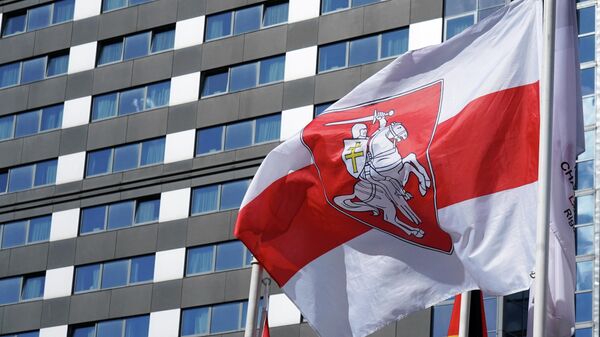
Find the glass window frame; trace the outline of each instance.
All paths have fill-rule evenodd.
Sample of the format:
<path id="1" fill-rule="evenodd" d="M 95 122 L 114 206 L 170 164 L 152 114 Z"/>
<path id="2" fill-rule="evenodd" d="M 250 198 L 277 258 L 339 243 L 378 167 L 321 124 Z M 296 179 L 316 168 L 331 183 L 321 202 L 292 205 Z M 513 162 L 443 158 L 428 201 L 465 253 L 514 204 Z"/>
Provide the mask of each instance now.
<path id="1" fill-rule="evenodd" d="M 221 36 L 214 38 L 208 38 L 208 29 L 205 30 L 204 35 L 204 42 L 210 42 L 231 37 L 241 35 L 258 31 L 268 28 L 284 25 L 289 22 L 289 1 L 270 1 L 260 4 L 254 4 L 252 5 L 234 9 L 234 10 L 225 11 L 209 14 L 206 18 L 206 23 L 212 17 L 229 13 L 231 14 L 229 34 Z M 253 7 L 260 7 L 260 21 L 259 28 L 254 30 L 247 31 L 242 33 L 235 33 L 234 30 L 235 26 L 236 14 L 238 11 L 247 9 Z M 288 4 L 288 18 L 284 21 L 276 24 L 268 25 L 264 24 L 265 11 L 265 7 L 268 7 L 276 5 L 283 4 L 284 3 Z"/>
<path id="2" fill-rule="evenodd" d="M 236 241 L 241 243 L 243 247 L 243 263 L 241 267 L 237 268 L 233 268 L 227 269 L 217 270 L 216 266 L 217 254 L 217 250 L 219 245 L 235 242 L 235 241 L 227 241 L 213 244 L 190 247 L 186 248 L 185 267 L 184 277 L 190 277 L 215 273 L 225 272 L 234 270 L 238 270 L 248 268 L 251 266 L 251 263 L 246 264 L 247 259 L 248 255 L 252 256 L 251 252 L 248 249 L 241 241 Z M 211 269 L 209 271 L 201 272 L 190 273 L 188 270 L 188 259 L 190 255 L 190 251 L 199 248 L 205 248 L 211 246 L 212 250 Z"/>
<path id="3" fill-rule="evenodd" d="M 244 330 L 244 317 L 245 315 L 244 310 L 247 306 L 247 300 L 242 301 L 236 301 L 220 303 L 212 304 L 214 305 L 191 307 L 182 309 L 180 315 L 180 321 L 179 328 L 181 332 L 183 330 L 184 318 L 184 313 L 188 310 L 206 308 L 208 309 L 207 320 L 207 326 L 208 332 L 199 334 L 187 335 L 182 335 L 180 332 L 180 336 L 185 337 L 192 337 L 212 335 L 219 334 L 225 334 Z M 237 304 L 239 307 L 237 329 L 224 331 L 214 332 L 213 333 L 212 328 L 213 308 L 218 306 L 225 305 L 229 305 L 232 304 Z"/>
<path id="4" fill-rule="evenodd" d="M 23 85 L 27 85 L 48 79 L 67 75 L 68 70 L 63 73 L 52 75 L 48 75 L 48 63 L 50 58 L 53 57 L 65 56 L 70 57 L 70 51 L 62 51 L 56 52 L 42 56 L 35 57 L 31 58 L 3 64 L 0 64 L 0 66 L 4 66 L 14 64 L 19 64 L 19 69 L 16 83 L 9 85 L 0 87 L 0 90 L 4 89 L 18 86 Z M 44 74 L 42 78 L 30 81 L 24 82 L 23 79 L 24 63 L 36 60 L 43 59 L 44 61 Z"/>
<path id="5" fill-rule="evenodd" d="M 23 292 L 26 279 L 42 277 L 44 278 L 44 284 L 45 282 L 45 273 L 34 273 L 36 274 L 31 274 L 19 276 L 8 277 L 0 279 L 0 281 L 19 278 L 19 293 L 18 298 L 19 298 L 17 302 L 11 302 L 0 304 L 0 306 L 4 306 L 12 304 L 29 302 L 42 300 L 43 298 L 45 289 L 44 288 L 40 297 L 24 299 L 23 296 Z"/>
<path id="6" fill-rule="evenodd" d="M 167 25 L 167 26 L 151 29 L 153 30 L 141 31 L 137 32 L 116 38 L 113 38 L 98 42 L 99 46 L 98 50 L 96 54 L 96 61 L 95 63 L 96 67 L 102 67 L 119 63 L 133 60 L 174 50 L 174 46 L 168 49 L 152 52 L 152 42 L 155 35 L 162 32 L 171 31 L 175 32 L 175 25 Z M 149 41 L 147 50 L 146 54 L 129 59 L 124 60 L 125 50 L 125 42 L 126 38 L 131 37 L 137 35 L 145 34 L 149 32 Z M 121 44 L 121 51 L 120 58 L 117 60 L 104 63 L 99 63 L 102 50 L 102 48 L 108 45 L 116 44 L 117 43 Z M 137 6 L 142 4 L 138 4 Z M 156 0 L 149 0 L 154 1 Z"/>
<path id="7" fill-rule="evenodd" d="M 12 117 L 12 123 L 11 136 L 7 138 L 1 139 L 0 138 L 0 142 L 32 136 L 61 129 L 62 127 L 62 118 L 64 113 L 64 103 L 48 106 L 41 108 L 30 110 L 8 115 L 2 116 L 3 117 Z M 37 132 L 28 135 L 20 136 L 16 136 L 16 122 L 19 115 L 28 113 L 37 111 L 40 111 L 40 113 L 38 121 Z M 61 121 L 57 124 L 61 125 L 60 127 L 54 128 L 41 130 L 42 122 L 44 113 L 44 109 L 59 107 L 60 106 L 63 110 L 61 113 Z"/>
<path id="8" fill-rule="evenodd" d="M 45 216 L 40 216 L 32 218 L 18 220 L 14 220 L 7 222 L 0 223 L 0 250 L 9 249 L 19 247 L 27 246 L 35 244 L 49 241 L 49 236 L 44 240 L 30 241 L 29 238 L 31 223 L 31 221 L 50 217 L 50 214 Z M 9 225 L 18 222 L 26 222 L 25 238 L 25 242 L 23 244 L 9 247 L 2 247 L 2 242 L 4 231 L 5 225 Z"/>
<path id="9" fill-rule="evenodd" d="M 8 17 L 19 16 L 25 14 L 24 30 L 23 31 L 11 34 L 5 34 L 5 23 L 2 24 L 2 31 L 1 38 L 22 34 L 43 29 L 57 25 L 62 24 L 73 21 L 74 11 L 73 12 L 70 20 L 63 21 L 61 22 L 53 23 L 54 19 L 54 11 L 55 3 L 59 1 L 59 0 L 49 3 L 42 4 L 38 6 L 31 7 L 24 9 L 4 14 Z M 50 6 L 50 10 L 49 25 L 41 27 L 34 29 L 28 29 L 29 23 L 30 11 L 45 6 Z M 5 18 L 3 21 L 4 22 L 8 21 Z"/>
<path id="10" fill-rule="evenodd" d="M 39 164 L 53 161 L 57 163 L 58 159 L 49 159 L 51 160 L 46 160 L 34 163 L 23 165 L 13 167 L 2 170 L 0 170 L 0 174 L 6 172 L 8 173 L 5 192 L 0 190 L 0 195 L 5 194 L 12 193 L 16 193 L 30 190 L 43 187 L 55 185 L 56 183 L 56 175 L 55 178 L 55 182 L 51 183 L 39 185 L 35 185 L 35 180 L 37 169 L 37 165 Z M 31 187 L 29 188 L 16 191 L 10 191 L 10 174 L 11 170 L 27 167 L 29 166 L 33 166 L 33 169 L 31 183 Z"/>
<path id="11" fill-rule="evenodd" d="M 340 70 L 352 68 L 387 60 L 393 59 L 407 52 L 408 49 L 397 55 L 393 55 L 385 57 L 382 57 L 382 38 L 384 34 L 391 32 L 402 31 L 406 31 L 408 35 L 408 27 L 401 27 L 401 28 L 384 31 L 374 34 L 367 35 L 347 40 L 338 41 L 318 46 L 317 63 L 317 74 L 322 74 Z M 350 46 L 352 42 L 359 40 L 365 39 L 373 36 L 377 36 L 377 58 L 373 61 L 351 65 L 350 64 Z M 321 49 L 336 44 L 345 44 L 345 59 L 344 66 L 323 70 L 319 70 L 319 64 Z"/>
<path id="12" fill-rule="evenodd" d="M 214 184 L 204 185 L 192 187 L 191 191 L 189 217 L 215 213 L 219 212 L 235 210 L 239 207 L 234 208 L 222 209 L 221 207 L 222 193 L 223 185 L 225 184 L 243 181 L 247 181 L 249 185 L 252 178 L 245 178 L 247 179 L 241 178 L 243 179 L 237 179 L 228 181 L 224 181 L 220 183 Z M 217 186 L 217 205 L 216 203 L 217 209 L 204 212 L 193 213 L 193 205 L 194 191 L 201 188 L 205 187 L 209 187 L 212 186 Z"/>
<path id="13" fill-rule="evenodd" d="M 141 164 L 141 150 L 144 143 L 155 140 L 162 139 L 166 144 L 166 136 L 149 139 L 143 141 L 125 144 L 121 144 L 118 146 L 108 148 L 104 148 L 88 152 L 86 155 L 85 172 L 84 178 L 90 178 L 103 176 L 111 174 L 126 172 L 142 168 L 154 166 L 164 164 L 164 152 L 163 155 L 163 160 L 160 162 L 142 165 Z M 130 146 L 132 145 L 138 145 L 137 162 L 136 166 L 130 169 L 122 170 L 118 171 L 114 171 L 115 156 L 114 154 L 116 148 Z M 93 175 L 88 175 L 88 169 L 89 155 L 97 151 L 104 151 L 106 150 L 110 150 L 109 166 L 110 170 L 109 171 Z M 164 146 L 162 150 L 166 152 L 166 148 Z"/>
<path id="14" fill-rule="evenodd" d="M 143 5 L 154 1 L 156 0 L 147 0 L 146 2 L 132 5 L 130 4 L 130 0 L 124 0 L 126 1 L 126 5 L 124 6 L 111 9 L 107 10 L 104 10 L 104 1 L 106 0 L 102 0 L 101 7 L 101 14 L 107 13 L 111 12 L 128 8 Z"/>
<path id="15" fill-rule="evenodd" d="M 152 195 L 134 199 L 124 200 L 106 204 L 96 205 L 91 206 L 87 207 L 81 209 L 79 218 L 78 231 L 79 236 L 83 236 L 113 231 L 156 223 L 160 220 L 158 216 L 156 220 L 151 221 L 139 222 L 139 223 L 135 221 L 136 216 L 136 212 L 141 202 L 158 200 L 159 204 L 159 217 L 160 215 L 160 204 L 161 200 L 160 195 Z M 108 228 L 108 222 L 109 210 L 111 206 L 117 204 L 124 203 L 127 202 L 134 202 L 133 208 L 132 217 L 130 226 L 115 228 Z M 104 217 L 103 228 L 99 230 L 87 232 L 81 232 L 83 221 L 83 214 L 84 210 L 91 208 L 97 208 L 100 207 L 104 207 Z"/>
<path id="16" fill-rule="evenodd" d="M 357 5 L 353 5 L 353 4 L 355 0 L 348 0 L 348 7 L 340 8 L 331 11 L 323 12 L 324 6 L 323 0 L 321 0 L 320 3 L 320 15 L 327 15 L 344 11 L 352 9 L 357 8 L 365 7 L 366 6 L 378 4 L 379 2 L 383 2 L 388 0 L 375 0 L 374 2 L 370 3 Z"/>
<path id="17" fill-rule="evenodd" d="M 104 320 L 91 323 L 78 324 L 74 326 L 69 328 L 69 332 L 68 336 L 73 336 L 75 331 L 78 329 L 82 329 L 93 328 L 93 337 L 97 336 L 98 331 L 98 325 L 105 323 L 114 322 L 120 322 L 122 327 L 120 336 L 112 336 L 115 337 L 126 337 L 127 325 L 128 320 L 143 317 L 148 317 L 148 322 L 150 321 L 149 318 L 150 314 L 141 314 L 143 315 L 138 315 L 125 317 L 121 318 Z M 148 328 L 149 330 L 149 323 Z"/>
<path id="18" fill-rule="evenodd" d="M 459 14 L 451 15 L 448 16 L 444 15 L 443 18 L 444 19 L 443 26 L 443 37 L 442 35 L 443 41 L 448 40 L 447 34 L 448 30 L 447 28 L 448 24 L 448 21 L 469 16 L 473 16 L 474 20 L 474 24 L 480 21 L 479 12 L 486 9 L 494 8 L 495 6 L 484 8 L 480 7 L 480 0 L 475 0 L 475 9 L 473 10 L 463 12 Z M 504 0 L 504 5 L 509 4 L 511 0 Z"/>
<path id="19" fill-rule="evenodd" d="M 111 289 L 117 289 L 137 285 L 152 283 L 154 282 L 154 276 L 151 280 L 136 282 L 131 282 L 131 275 L 133 260 L 137 258 L 140 258 L 152 256 L 154 257 L 154 268 L 156 268 L 156 254 L 152 253 L 154 254 L 149 254 L 131 257 L 122 259 L 118 259 L 96 263 L 86 264 L 76 266 L 73 275 L 73 284 L 71 292 L 71 295 L 81 294 Z M 127 261 L 127 282 L 123 285 L 116 286 L 110 287 L 104 287 L 102 283 L 103 278 L 105 271 L 105 264 L 117 262 L 121 262 L 123 261 Z M 80 291 L 76 291 L 77 273 L 78 269 L 84 267 L 89 267 L 91 266 L 99 266 L 98 281 L 98 288 Z"/>

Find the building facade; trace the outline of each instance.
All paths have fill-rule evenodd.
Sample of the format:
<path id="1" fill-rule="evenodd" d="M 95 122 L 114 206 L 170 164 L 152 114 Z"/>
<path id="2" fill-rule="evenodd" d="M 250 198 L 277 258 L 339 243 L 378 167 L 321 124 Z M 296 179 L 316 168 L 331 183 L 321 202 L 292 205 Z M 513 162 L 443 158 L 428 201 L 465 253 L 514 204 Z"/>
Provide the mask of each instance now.
<path id="1" fill-rule="evenodd" d="M 453 36 L 505 4 L 503 0 L 0 0 L 0 337 L 115 337 L 242 336 L 248 295 L 251 255 L 233 236 L 232 232 L 241 198 L 266 153 L 295 133 L 330 105 L 403 52 L 438 43 Z M 582 85 L 587 151 L 577 159 L 577 337 L 599 336 L 600 197 L 597 193 L 596 144 L 596 30 L 597 0 L 578 1 Z M 485 298 L 489 336 L 526 336 L 528 293 L 501 297 Z M 452 299 L 388 326 L 372 336 L 446 337 Z M 273 285 L 269 318 L 274 337 L 316 336 L 290 301 Z"/>

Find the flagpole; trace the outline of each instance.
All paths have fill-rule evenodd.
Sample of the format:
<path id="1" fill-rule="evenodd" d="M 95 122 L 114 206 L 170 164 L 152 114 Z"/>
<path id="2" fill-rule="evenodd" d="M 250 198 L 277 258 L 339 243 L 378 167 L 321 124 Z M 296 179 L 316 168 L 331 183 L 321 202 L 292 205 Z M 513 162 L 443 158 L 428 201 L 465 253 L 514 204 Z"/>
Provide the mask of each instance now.
<path id="1" fill-rule="evenodd" d="M 554 0 L 544 0 L 544 9 L 543 46 L 540 103 L 540 137 L 539 158 L 538 191 L 536 260 L 533 337 L 545 337 L 547 292 L 548 268 L 548 245 L 550 210 L 552 145 L 552 124 L 554 84 L 555 15 L 556 4 Z"/>
<path id="2" fill-rule="evenodd" d="M 260 289 L 263 270 L 262 266 L 258 262 L 254 257 L 251 263 L 252 267 L 248 302 L 244 337 L 255 337 L 256 330 L 256 324 L 259 300 L 259 295 Z"/>
<path id="3" fill-rule="evenodd" d="M 263 306 L 261 312 L 261 319 L 259 323 L 257 337 L 262 337 L 264 333 L 265 323 L 266 322 L 269 308 L 270 292 L 271 279 L 267 277 L 261 281 L 264 287 L 263 294 Z"/>
<path id="4" fill-rule="evenodd" d="M 469 333 L 469 324 L 471 299 L 472 291 L 462 292 L 461 297 L 460 315 L 459 328 L 459 337 L 468 337 Z"/>

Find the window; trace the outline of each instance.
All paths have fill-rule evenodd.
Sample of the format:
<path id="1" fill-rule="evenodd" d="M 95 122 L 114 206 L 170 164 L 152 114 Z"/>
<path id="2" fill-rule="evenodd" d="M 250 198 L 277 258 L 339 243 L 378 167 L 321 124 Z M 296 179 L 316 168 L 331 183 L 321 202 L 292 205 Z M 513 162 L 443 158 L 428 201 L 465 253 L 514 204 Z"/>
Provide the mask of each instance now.
<path id="1" fill-rule="evenodd" d="M 233 66 L 227 69 L 219 71 L 214 71 L 205 76 L 204 75 L 201 96 L 203 97 L 226 93 L 239 91 L 283 80 L 285 61 L 285 56 L 282 55 L 249 63 Z"/>
<path id="2" fill-rule="evenodd" d="M 160 205 L 160 196 L 150 197 L 137 200 L 133 200 L 86 208 L 82 209 L 81 214 L 80 234 L 92 233 L 109 230 L 130 227 L 136 225 L 150 223 L 158 221 Z"/>
<path id="3" fill-rule="evenodd" d="M 10 64 L 0 65 L 0 88 L 8 87 L 23 84 L 25 84 L 64 74 L 67 72 L 69 55 L 68 52 L 61 52 L 61 53 L 40 57 L 28 60 L 11 63 Z"/>
<path id="4" fill-rule="evenodd" d="M 220 184 L 204 186 L 193 189 L 192 194 L 192 206 L 191 213 L 194 215 L 231 209 L 238 208 L 241 204 L 242 200 L 249 185 L 250 180 L 239 180 Z"/>
<path id="5" fill-rule="evenodd" d="M 30 332 L 19 333 L 15 334 L 7 335 L 0 336 L 1 337 L 39 337 L 39 331 L 34 331 Z"/>
<path id="6" fill-rule="evenodd" d="M 190 276 L 218 271 L 237 269 L 251 266 L 252 255 L 240 241 L 233 241 L 224 243 L 193 248 L 189 248 L 187 252 L 186 265 L 186 276 Z"/>
<path id="7" fill-rule="evenodd" d="M 154 0 L 103 0 L 102 3 L 102 13 L 118 9 L 137 5 L 149 2 Z"/>
<path id="8" fill-rule="evenodd" d="M 320 115 L 334 103 L 335 102 L 326 102 L 328 103 L 323 103 L 315 105 L 314 108 L 314 116 L 316 117 Z"/>
<path id="9" fill-rule="evenodd" d="M 155 255 L 144 256 L 101 263 L 81 266 L 77 266 L 75 270 L 75 280 L 74 293 L 78 293 L 103 289 L 132 285 L 152 281 L 154 272 Z"/>
<path id="10" fill-rule="evenodd" d="M 56 176 L 57 159 L 37 163 L 8 169 L 0 170 L 0 193 L 12 192 L 16 192 L 56 183 L 55 182 Z"/>
<path id="11" fill-rule="evenodd" d="M 141 57 L 151 54 L 160 52 L 172 49 L 174 45 L 175 29 L 171 26 L 169 27 L 135 34 L 120 38 L 102 42 L 100 44 L 97 63 L 98 66 Z"/>
<path id="12" fill-rule="evenodd" d="M 245 322 L 247 307 L 247 301 L 241 302 L 234 302 L 203 307 L 191 308 L 182 310 L 181 330 L 181 336 L 194 336 L 221 333 L 243 330 L 245 326 Z"/>
<path id="13" fill-rule="evenodd" d="M 63 104 L 61 104 L 44 108 L 12 115 L 0 117 L 0 141 L 14 138 L 27 136 L 51 130 L 60 128 L 62 124 Z"/>
<path id="14" fill-rule="evenodd" d="M 503 306 L 498 303 L 502 301 L 502 298 L 493 296 L 489 297 L 484 297 L 484 304 L 485 318 L 488 336 L 496 336 L 499 329 L 498 312 L 498 308 L 504 308 L 505 315 L 504 316 L 505 322 L 510 322 L 510 328 L 505 325 L 505 330 L 516 329 L 514 322 L 511 322 L 511 317 L 506 308 L 511 306 L 505 302 Z M 431 337 L 445 337 L 447 336 L 453 308 L 454 304 L 454 296 L 433 307 L 431 326 Z M 523 308 L 511 308 L 510 312 L 518 318 L 523 317 Z M 525 328 L 527 323 L 526 319 L 527 307 L 527 301 L 525 301 L 524 311 L 525 315 Z M 509 334 L 509 336 L 525 336 L 522 334 Z M 513 295 L 521 296 L 521 293 Z M 505 300 L 509 297 L 504 297 Z"/>
<path id="15" fill-rule="evenodd" d="M 95 323 L 78 325 L 70 329 L 68 337 L 148 337 L 149 325 L 149 315 L 139 316 L 105 321 Z"/>
<path id="16" fill-rule="evenodd" d="M 265 28 L 271 26 L 287 22 L 288 18 L 288 2 L 271 2 L 268 3 L 207 16 L 206 21 L 206 29 L 205 40 L 207 41 L 230 36 L 237 35 Z"/>
<path id="17" fill-rule="evenodd" d="M 74 9 L 74 0 L 60 0 L 46 5 L 35 7 L 20 11 L 6 14 L 2 30 L 2 37 L 44 28 L 56 24 L 72 20 Z"/>
<path id="18" fill-rule="evenodd" d="M 445 26 L 445 39 L 449 39 L 454 36 L 460 33 L 475 23 L 485 18 L 506 4 L 509 0 L 444 0 Z"/>
<path id="19" fill-rule="evenodd" d="M 340 10 L 357 7 L 379 2 L 383 0 L 321 0 L 321 13 L 323 14 Z"/>
<path id="20" fill-rule="evenodd" d="M 168 105 L 170 93 L 170 81 L 165 81 L 141 87 L 95 96 L 92 103 L 92 121 L 100 120 L 125 115 L 150 110 Z"/>
<path id="21" fill-rule="evenodd" d="M 36 218 L 10 222 L 8 223 L 0 224 L 0 247 L 4 249 L 19 246 L 45 241 L 49 239 L 51 220 L 51 216 L 45 216 Z"/>
<path id="22" fill-rule="evenodd" d="M 1 279 L 0 280 L 0 305 L 5 304 L 15 303 L 43 298 L 45 280 L 45 276 L 41 275 L 33 275 L 31 276 L 23 276 Z"/>
<path id="23" fill-rule="evenodd" d="M 278 114 L 255 119 L 202 129 L 197 131 L 196 146 L 196 155 L 200 155 L 209 154 L 226 150 L 231 150 L 268 142 L 280 140 L 281 119 L 281 115 Z"/>
<path id="24" fill-rule="evenodd" d="M 579 9 L 577 10 L 578 20 L 579 48 L 580 63 L 594 61 L 595 55 L 595 7 L 593 6 Z"/>
<path id="25" fill-rule="evenodd" d="M 400 55 L 408 50 L 408 29 L 404 28 L 375 35 L 353 39 L 348 41 L 338 42 L 319 47 L 318 64 L 318 72 L 324 72 L 369 63 Z"/>
<path id="26" fill-rule="evenodd" d="M 162 163 L 164 158 L 165 137 L 155 139 L 106 149 L 89 152 L 87 156 L 86 177 L 94 176 L 104 174 L 119 172 Z"/>

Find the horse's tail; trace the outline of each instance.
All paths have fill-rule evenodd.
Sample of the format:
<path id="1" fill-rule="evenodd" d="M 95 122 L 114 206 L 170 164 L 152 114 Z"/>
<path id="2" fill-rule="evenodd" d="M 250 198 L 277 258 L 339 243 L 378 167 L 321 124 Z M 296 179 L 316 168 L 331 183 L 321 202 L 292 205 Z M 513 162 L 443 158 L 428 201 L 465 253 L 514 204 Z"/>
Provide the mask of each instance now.
<path id="1" fill-rule="evenodd" d="M 355 193 L 350 195 L 345 195 L 334 197 L 334 202 L 339 206 L 349 211 L 363 212 L 368 211 L 376 212 L 378 210 L 364 202 L 360 201 L 352 201 L 356 197 Z"/>

